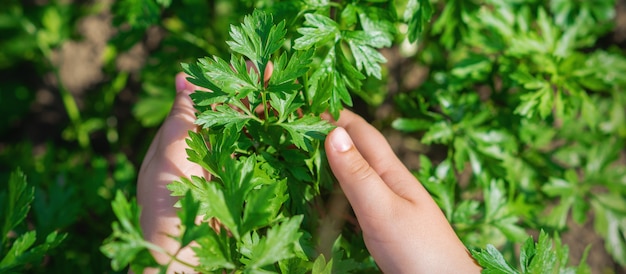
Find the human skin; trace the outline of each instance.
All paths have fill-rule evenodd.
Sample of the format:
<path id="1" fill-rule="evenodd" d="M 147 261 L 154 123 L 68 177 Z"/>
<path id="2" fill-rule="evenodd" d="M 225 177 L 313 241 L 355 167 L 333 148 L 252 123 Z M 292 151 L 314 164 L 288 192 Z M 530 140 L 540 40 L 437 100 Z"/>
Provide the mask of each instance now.
<path id="1" fill-rule="evenodd" d="M 361 227 L 366 245 L 378 265 L 385 273 L 479 273 L 480 269 L 475 263 L 436 204 L 424 188 L 395 155 L 382 134 L 360 117 L 345 109 L 335 123 L 338 127 L 328 135 L 325 145 L 329 163 L 355 213 Z M 139 174 L 137 199 L 142 208 L 141 223 L 144 234 L 147 240 L 159 246 L 182 261 L 194 265 L 197 261 L 188 247 L 178 252 L 180 245 L 166 235 L 178 235 L 180 223 L 173 206 L 177 199 L 171 196 L 165 185 L 180 178 L 194 175 L 210 177 L 200 166 L 187 160 L 185 140 L 188 136 L 188 131 L 196 131 L 195 112 L 189 94 L 197 88 L 185 80 L 185 75 L 181 73 L 176 76 L 177 95 L 170 113 L 157 133 L 146 155 Z M 174 261 L 170 266 L 169 271 L 189 273 L 193 271 L 191 267 Z M 172 259 L 167 255 L 154 251 L 155 260 L 165 264 Z M 157 270 L 149 270 L 145 273 L 153 273 Z"/>
<path id="2" fill-rule="evenodd" d="M 137 188 L 137 200 L 142 209 L 140 220 L 145 239 L 161 247 L 169 254 L 176 254 L 180 260 L 193 264 L 197 262 L 190 247 L 183 249 L 179 252 L 180 247 L 177 241 L 172 239 L 167 235 L 178 235 L 180 222 L 174 205 L 179 198 L 171 196 L 171 192 L 166 188 L 168 184 L 183 177 L 202 176 L 207 178 L 211 176 L 198 165 L 187 160 L 186 150 L 188 147 L 185 140 L 188 136 L 188 131 L 196 131 L 195 118 L 195 110 L 189 96 L 196 87 L 185 80 L 185 74 L 179 73 L 176 77 L 176 96 L 169 114 L 155 136 L 143 160 L 138 177 Z M 192 268 L 181 264 L 177 262 L 173 262 L 169 269 L 187 273 L 193 272 Z M 155 259 L 162 264 L 169 262 L 171 257 L 160 252 L 153 252 Z M 157 269 L 149 269 L 143 273 L 157 273 Z"/>
<path id="3" fill-rule="evenodd" d="M 329 164 L 341 187 L 352 207 L 361 227 L 366 247 L 384 273 L 480 273 L 480 269 L 453 230 L 440 209 L 426 190 L 395 155 L 388 143 L 381 133 L 359 116 L 345 109 L 336 123 L 338 127 L 328 134 L 325 144 Z"/>

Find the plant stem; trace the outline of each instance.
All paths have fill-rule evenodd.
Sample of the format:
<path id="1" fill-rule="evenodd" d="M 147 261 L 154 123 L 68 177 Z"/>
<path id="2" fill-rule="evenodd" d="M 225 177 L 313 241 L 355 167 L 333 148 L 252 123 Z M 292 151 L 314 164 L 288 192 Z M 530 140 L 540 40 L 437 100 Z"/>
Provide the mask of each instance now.
<path id="1" fill-rule="evenodd" d="M 76 101 L 70 92 L 65 88 L 63 84 L 57 68 L 55 67 L 53 70 L 58 83 L 58 88 L 65 108 L 68 116 L 75 131 L 77 140 L 81 148 L 88 148 L 90 144 L 89 135 L 83 130 L 82 123 L 80 113 Z"/>

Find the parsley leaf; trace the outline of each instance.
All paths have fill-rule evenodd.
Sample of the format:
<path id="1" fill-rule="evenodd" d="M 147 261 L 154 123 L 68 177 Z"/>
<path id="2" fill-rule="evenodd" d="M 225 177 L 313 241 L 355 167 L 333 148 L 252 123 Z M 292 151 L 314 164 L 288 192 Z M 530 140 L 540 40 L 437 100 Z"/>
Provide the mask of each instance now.
<path id="1" fill-rule="evenodd" d="M 335 127 L 326 121 L 316 116 L 306 116 L 289 122 L 278 124 L 288 132 L 294 145 L 306 151 L 310 151 L 313 147 L 312 143 L 313 139 L 323 139 L 326 134 Z"/>
<path id="2" fill-rule="evenodd" d="M 329 41 L 336 43 L 341 36 L 337 23 L 325 15 L 306 13 L 305 18 L 304 27 L 298 28 L 298 31 L 302 36 L 294 40 L 294 48 L 298 50 L 307 49 L 318 44 L 323 44 Z"/>
<path id="3" fill-rule="evenodd" d="M 432 5 L 429 0 L 409 0 L 404 14 L 404 18 L 408 23 L 409 28 L 407 32 L 408 34 L 409 41 L 415 42 L 424 30 L 426 26 L 430 20 L 434 12 Z"/>

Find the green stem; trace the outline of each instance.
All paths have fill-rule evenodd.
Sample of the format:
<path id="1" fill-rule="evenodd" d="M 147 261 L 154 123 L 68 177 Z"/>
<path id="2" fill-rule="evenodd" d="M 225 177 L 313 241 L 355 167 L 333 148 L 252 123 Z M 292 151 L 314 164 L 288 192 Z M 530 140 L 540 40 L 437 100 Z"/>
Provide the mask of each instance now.
<path id="1" fill-rule="evenodd" d="M 51 67 L 57 82 L 59 92 L 67 114 L 74 129 L 79 143 L 80 147 L 85 149 L 90 146 L 90 142 L 88 134 L 83 129 L 82 125 L 82 121 L 79 109 L 74 98 L 64 85 L 57 66 L 54 65 L 51 60 L 51 50 L 48 46 L 38 42 L 39 49 L 49 65 Z"/>
<path id="2" fill-rule="evenodd" d="M 76 101 L 70 92 L 64 86 L 58 70 L 55 66 L 53 69 L 55 77 L 57 78 L 59 92 L 67 114 L 75 131 L 77 136 L 77 140 L 81 148 L 87 148 L 90 146 L 90 142 L 88 134 L 83 129 L 82 125 L 82 121 L 79 109 L 77 105 Z"/>
<path id="3" fill-rule="evenodd" d="M 264 112 L 265 117 L 264 122 L 264 126 L 266 131 L 269 125 L 268 123 L 269 119 L 269 114 L 266 95 L 267 92 L 266 91 L 262 91 L 261 93 Z"/>

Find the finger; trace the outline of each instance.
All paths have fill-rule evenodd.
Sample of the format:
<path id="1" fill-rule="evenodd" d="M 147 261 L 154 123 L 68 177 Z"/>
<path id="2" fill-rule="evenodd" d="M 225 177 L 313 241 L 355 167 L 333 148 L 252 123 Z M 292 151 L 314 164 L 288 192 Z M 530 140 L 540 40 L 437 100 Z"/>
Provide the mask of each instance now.
<path id="1" fill-rule="evenodd" d="M 338 127 L 329 133 L 325 142 L 325 146 L 328 160 L 331 168 L 340 185 L 358 217 L 366 214 L 378 220 L 386 215 L 386 210 L 378 205 L 388 205 L 397 199 L 397 195 L 389 188 L 377 173 L 362 156 L 357 149 L 345 129 Z M 359 220 L 372 220 L 368 218 Z"/>
<path id="2" fill-rule="evenodd" d="M 266 66 L 264 72 L 264 82 L 268 82 L 269 81 L 272 74 L 274 68 L 273 66 L 273 62 L 269 61 Z"/>
<path id="3" fill-rule="evenodd" d="M 191 99 L 189 96 L 196 87 L 185 79 L 186 75 L 182 72 L 176 75 L 176 96 L 169 114 L 162 126 L 160 131 L 163 134 L 161 142 L 167 144 L 171 142 L 180 140 L 180 137 L 186 138 L 188 130 L 196 130 L 196 126 L 194 123 L 196 118 L 195 113 L 196 112 Z"/>
<path id="4" fill-rule="evenodd" d="M 146 239 L 162 247 L 170 253 L 176 252 L 180 248 L 177 242 L 171 239 L 168 235 L 178 235 L 180 222 L 176 215 L 176 210 L 173 206 L 178 199 L 172 195 L 166 186 L 182 177 L 189 177 L 193 175 L 204 175 L 209 178 L 200 166 L 187 160 L 185 151 L 188 147 L 185 140 L 188 136 L 188 131 L 196 130 L 195 119 L 195 111 L 189 95 L 194 86 L 185 80 L 185 74 L 179 73 L 176 77 L 176 96 L 170 113 L 157 133 L 146 155 L 139 173 L 137 199 L 143 210 L 140 218 Z M 193 262 L 193 253 L 187 248 L 178 252 L 178 257 Z M 158 261 L 165 262 L 170 258 L 161 254 L 153 254 Z M 182 266 L 172 265 L 174 269 Z"/>
<path id="5" fill-rule="evenodd" d="M 196 87 L 185 79 L 186 75 L 181 72 L 176 75 L 176 95 L 171 109 L 169 114 L 157 132 L 144 159 L 153 159 L 156 153 L 172 147 L 168 150 L 173 150 L 181 147 L 182 143 L 184 144 L 184 139 L 188 136 L 187 132 L 196 128 L 194 123 L 195 117 L 195 112 L 191 98 L 189 96 L 191 91 Z M 144 161 L 141 168 L 142 170 L 150 161 Z"/>
<path id="6" fill-rule="evenodd" d="M 397 157 L 382 134 L 361 117 L 348 110 L 343 110 L 340 115 L 340 119 L 335 124 L 340 127 L 344 128 L 354 141 L 354 145 L 363 157 L 377 174 L 395 194 L 405 199 L 413 202 L 424 201 L 423 199 L 429 199 L 430 196 L 414 176 Z"/>

